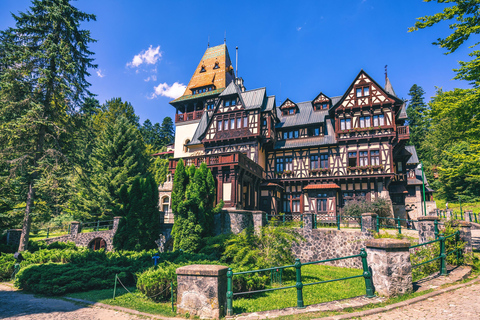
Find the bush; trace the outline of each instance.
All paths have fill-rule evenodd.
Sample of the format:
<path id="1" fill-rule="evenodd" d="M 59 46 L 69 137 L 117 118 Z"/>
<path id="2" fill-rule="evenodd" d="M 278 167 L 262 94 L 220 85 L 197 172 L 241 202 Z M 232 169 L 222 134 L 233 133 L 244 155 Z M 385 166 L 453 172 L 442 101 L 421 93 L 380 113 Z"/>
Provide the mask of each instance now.
<path id="1" fill-rule="evenodd" d="M 367 201 L 365 197 L 359 197 L 354 199 L 347 201 L 343 209 L 343 214 L 347 216 L 361 216 L 361 214 L 368 212 L 376 213 L 380 217 L 391 217 L 392 215 L 390 208 L 390 204 L 385 198 L 379 197 L 372 201 Z"/>
<path id="2" fill-rule="evenodd" d="M 174 288 L 174 292 L 176 292 L 176 285 L 177 281 L 175 272 L 179 265 L 165 263 L 154 268 L 151 268 L 142 273 L 138 276 L 137 289 L 141 292 L 146 296 L 156 302 L 168 301 L 171 297 L 170 285 L 172 284 Z"/>

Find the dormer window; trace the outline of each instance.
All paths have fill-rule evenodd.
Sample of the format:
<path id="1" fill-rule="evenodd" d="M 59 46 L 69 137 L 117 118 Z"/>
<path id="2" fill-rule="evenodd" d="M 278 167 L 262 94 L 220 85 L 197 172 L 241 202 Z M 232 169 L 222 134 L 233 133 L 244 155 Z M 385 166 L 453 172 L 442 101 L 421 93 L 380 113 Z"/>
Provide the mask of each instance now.
<path id="1" fill-rule="evenodd" d="M 236 104 L 236 99 L 228 99 L 230 100 L 225 100 L 224 102 L 224 106 L 226 107 L 231 106 L 235 106 Z"/>
<path id="2" fill-rule="evenodd" d="M 206 72 L 206 70 L 204 65 L 202 65 L 200 72 L 200 73 L 205 72 Z"/>
<path id="3" fill-rule="evenodd" d="M 217 62 L 215 62 L 215 64 L 213 68 L 214 69 L 218 69 L 219 67 L 219 63 Z"/>
<path id="4" fill-rule="evenodd" d="M 206 106 L 207 110 L 213 110 L 214 108 L 214 102 L 208 102 Z"/>
<path id="5" fill-rule="evenodd" d="M 361 97 L 368 96 L 369 94 L 369 87 L 367 86 L 365 87 L 360 87 L 356 88 L 356 97 Z"/>
<path id="6" fill-rule="evenodd" d="M 318 103 L 314 105 L 314 110 L 317 111 L 321 110 L 325 110 L 329 108 L 329 103 L 325 102 L 326 103 Z"/>

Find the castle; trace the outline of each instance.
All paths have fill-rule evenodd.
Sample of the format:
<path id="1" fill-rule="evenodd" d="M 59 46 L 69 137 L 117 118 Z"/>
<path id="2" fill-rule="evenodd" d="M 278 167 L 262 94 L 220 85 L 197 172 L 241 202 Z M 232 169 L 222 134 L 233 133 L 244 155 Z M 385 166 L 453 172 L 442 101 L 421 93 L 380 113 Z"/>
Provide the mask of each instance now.
<path id="1" fill-rule="evenodd" d="M 268 95 L 266 88 L 247 90 L 242 78 L 236 77 L 227 46 L 223 45 L 208 48 L 199 63 L 183 95 L 169 103 L 176 109 L 175 122 L 176 128 L 173 155 L 168 169 L 174 174 L 177 162 L 182 158 L 186 165 L 199 165 L 204 161 L 211 170 L 216 181 L 217 191 L 217 202 L 224 200 L 226 210 L 259 210 L 272 214 L 284 213 L 289 214 L 314 213 L 334 217 L 341 212 L 346 201 L 359 197 L 364 197 L 369 200 L 384 196 L 391 204 L 395 217 L 406 218 L 415 218 L 422 213 L 413 199 L 409 202 L 410 215 L 405 209 L 406 199 L 419 196 L 412 189 L 418 188 L 418 184 L 410 184 L 408 177 L 412 178 L 411 157 L 417 157 L 413 147 L 405 148 L 409 137 L 409 128 L 406 124 L 406 102 L 397 97 L 387 76 L 383 88 L 362 69 L 340 96 L 330 96 L 320 91 L 311 101 L 297 102 L 287 99 L 278 106 L 274 95 Z M 169 212 L 171 177 L 160 189 L 160 206 L 164 212 Z"/>

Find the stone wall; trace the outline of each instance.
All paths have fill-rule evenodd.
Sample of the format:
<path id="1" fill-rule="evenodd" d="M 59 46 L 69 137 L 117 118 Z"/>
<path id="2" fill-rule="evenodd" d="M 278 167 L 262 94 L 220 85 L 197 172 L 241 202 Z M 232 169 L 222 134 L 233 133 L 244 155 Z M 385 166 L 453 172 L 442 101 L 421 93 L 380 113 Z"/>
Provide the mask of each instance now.
<path id="1" fill-rule="evenodd" d="M 214 220 L 214 230 L 216 235 L 224 233 L 231 233 L 237 234 L 248 228 L 252 228 L 257 229 L 262 226 L 266 225 L 266 214 L 262 211 L 239 210 L 233 209 L 223 209 L 219 214 L 215 215 Z"/>
<path id="2" fill-rule="evenodd" d="M 298 229 L 299 233 L 307 240 L 298 244 L 293 243 L 292 248 L 295 258 L 299 258 L 302 263 L 315 261 L 360 254 L 360 249 L 365 248 L 365 241 L 374 238 L 369 232 L 363 233 L 359 231 L 327 229 Z M 360 256 L 356 258 L 347 259 L 326 263 L 327 264 L 341 267 L 358 268 L 362 268 Z"/>

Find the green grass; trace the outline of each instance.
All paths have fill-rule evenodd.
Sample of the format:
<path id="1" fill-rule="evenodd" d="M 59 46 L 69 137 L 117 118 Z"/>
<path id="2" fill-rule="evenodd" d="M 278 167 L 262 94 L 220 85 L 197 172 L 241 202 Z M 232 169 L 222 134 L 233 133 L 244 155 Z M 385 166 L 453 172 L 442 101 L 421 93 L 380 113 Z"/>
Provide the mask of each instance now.
<path id="1" fill-rule="evenodd" d="M 365 283 L 363 277 L 352 279 L 339 281 L 323 284 L 308 286 L 304 286 L 303 291 L 304 304 L 308 305 L 365 295 Z M 239 296 L 233 300 L 233 308 L 235 314 L 247 312 L 253 312 L 271 310 L 297 306 L 297 292 L 295 288 L 284 289 L 263 293 L 254 294 L 249 297 Z M 302 280 L 303 284 L 358 275 L 362 274 L 362 270 L 320 265 L 309 265 L 302 267 Z M 283 282 L 282 286 L 288 286 L 295 285 L 294 279 Z"/>
<path id="2" fill-rule="evenodd" d="M 471 210 L 476 213 L 480 213 L 480 202 L 468 203 L 461 202 L 461 206 L 463 211 L 467 210 Z M 444 200 L 439 199 L 435 199 L 436 203 L 438 209 L 443 210 L 445 210 L 446 206 L 446 201 Z M 460 203 L 458 202 L 449 202 L 448 208 L 453 210 L 455 211 L 459 211 L 460 209 Z"/>
<path id="3" fill-rule="evenodd" d="M 41 231 L 36 234 L 30 234 L 29 239 L 29 240 L 36 241 L 43 240 L 47 238 L 47 232 L 45 231 Z M 51 238 L 66 235 L 68 234 L 68 231 L 61 231 L 57 232 L 50 232 L 49 234 L 49 238 Z"/>
<path id="4" fill-rule="evenodd" d="M 113 288 L 111 289 L 96 290 L 85 292 L 67 294 L 66 297 L 69 297 L 86 300 L 115 306 L 119 306 L 147 313 L 168 316 L 174 316 L 176 315 L 172 310 L 171 302 L 165 303 L 156 303 L 148 299 L 134 287 L 126 287 L 132 293 L 128 293 L 124 288 L 117 286 L 115 301 L 113 298 Z"/>

